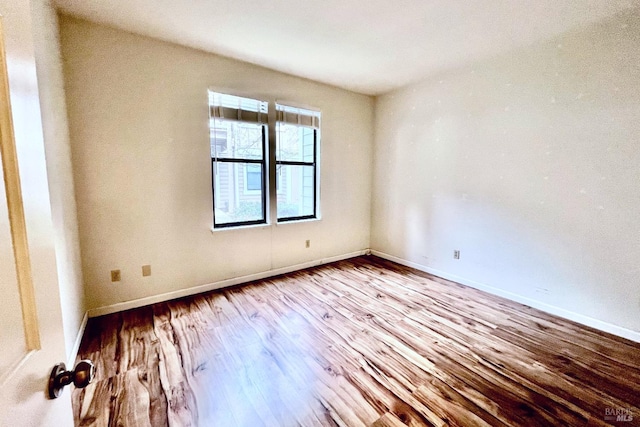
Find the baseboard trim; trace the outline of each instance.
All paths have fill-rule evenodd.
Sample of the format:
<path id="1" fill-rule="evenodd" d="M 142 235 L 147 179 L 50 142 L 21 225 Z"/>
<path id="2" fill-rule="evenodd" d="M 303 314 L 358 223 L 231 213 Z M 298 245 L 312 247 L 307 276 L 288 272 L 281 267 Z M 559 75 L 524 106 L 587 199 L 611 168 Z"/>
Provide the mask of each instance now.
<path id="1" fill-rule="evenodd" d="M 77 356 L 79 349 L 87 324 L 89 316 L 89 312 L 85 312 L 73 346 L 71 352 L 68 356 L 68 366 L 73 367 L 75 364 L 75 360 Z"/>
<path id="2" fill-rule="evenodd" d="M 362 250 L 335 256 L 320 259 L 252 274 L 188 288 L 133 300 L 96 308 L 88 310 L 88 317 L 95 317 L 127 310 L 166 301 L 224 288 L 279 275 L 346 259 L 367 254 L 367 249 Z"/>
<path id="3" fill-rule="evenodd" d="M 540 310 L 614 335 L 636 342 L 640 343 L 640 332 L 635 331 L 599 320 L 555 306 L 536 300 L 526 297 L 485 284 L 454 275 L 413 262 L 382 252 L 375 250 L 371 250 L 371 254 L 433 275 L 499 296 Z"/>

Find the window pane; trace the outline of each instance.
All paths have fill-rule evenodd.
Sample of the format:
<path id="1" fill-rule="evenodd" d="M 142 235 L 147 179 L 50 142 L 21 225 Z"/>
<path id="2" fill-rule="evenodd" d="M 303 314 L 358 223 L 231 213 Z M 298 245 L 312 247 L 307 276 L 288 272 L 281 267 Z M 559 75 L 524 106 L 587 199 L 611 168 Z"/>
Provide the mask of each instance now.
<path id="1" fill-rule="evenodd" d="M 246 164 L 246 189 L 249 191 L 261 190 L 262 186 L 262 165 L 252 164 Z"/>
<path id="2" fill-rule="evenodd" d="M 277 201 L 277 211 L 278 219 L 314 215 L 315 189 L 314 174 L 315 168 L 311 166 L 283 165 L 277 165 L 277 178 L 278 182 Z"/>
<path id="3" fill-rule="evenodd" d="M 264 215 L 262 179 L 262 165 L 231 162 L 213 162 L 214 201 L 215 211 L 215 224 L 219 225 L 240 222 L 264 220 Z M 258 185 L 253 189 L 249 189 L 249 180 L 257 180 Z"/>
<path id="4" fill-rule="evenodd" d="M 283 161 L 295 161 L 314 162 L 314 129 L 309 127 L 299 126 L 282 123 L 277 123 L 276 159 Z"/>
<path id="5" fill-rule="evenodd" d="M 212 119 L 210 125 L 211 125 L 210 132 L 211 158 L 263 159 L 263 125 L 220 119 Z"/>

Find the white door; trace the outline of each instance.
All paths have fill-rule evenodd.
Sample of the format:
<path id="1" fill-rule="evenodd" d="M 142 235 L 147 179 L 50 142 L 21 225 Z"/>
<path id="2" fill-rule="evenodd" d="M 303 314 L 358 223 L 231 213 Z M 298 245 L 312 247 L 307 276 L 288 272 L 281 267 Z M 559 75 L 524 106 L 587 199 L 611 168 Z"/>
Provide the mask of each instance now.
<path id="1" fill-rule="evenodd" d="M 69 426 L 73 424 L 70 396 L 70 390 L 65 390 L 60 398 L 49 401 L 46 391 L 49 374 L 54 364 L 65 361 L 65 354 L 60 299 L 52 238 L 52 231 L 44 157 L 37 94 L 33 87 L 34 69 L 29 7 L 28 2 L 21 2 L 0 0 L 0 12 L 3 16 L 0 21 L 0 155 L 2 166 L 0 173 L 0 426 Z"/>

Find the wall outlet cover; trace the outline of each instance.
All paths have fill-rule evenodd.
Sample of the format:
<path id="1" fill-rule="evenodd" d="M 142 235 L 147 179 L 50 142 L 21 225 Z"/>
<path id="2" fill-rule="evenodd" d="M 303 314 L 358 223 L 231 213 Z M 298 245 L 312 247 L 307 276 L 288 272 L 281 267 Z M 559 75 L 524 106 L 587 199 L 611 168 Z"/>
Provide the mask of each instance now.
<path id="1" fill-rule="evenodd" d="M 111 282 L 119 282 L 121 279 L 121 274 L 120 270 L 111 270 Z"/>

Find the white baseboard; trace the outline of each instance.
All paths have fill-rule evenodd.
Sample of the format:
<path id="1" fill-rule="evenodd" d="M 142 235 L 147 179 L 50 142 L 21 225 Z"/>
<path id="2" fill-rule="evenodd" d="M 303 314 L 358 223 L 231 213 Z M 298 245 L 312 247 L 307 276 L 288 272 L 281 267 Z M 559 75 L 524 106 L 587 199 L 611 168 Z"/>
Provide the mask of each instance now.
<path id="1" fill-rule="evenodd" d="M 91 309 L 87 312 L 89 317 L 95 317 L 166 301 L 197 294 L 245 283 L 292 272 L 320 265 L 355 257 L 366 254 L 368 250 L 364 249 L 363 250 L 326 258 L 324 258 L 290 266 L 274 269 L 252 274 L 197 286 L 170 292 L 115 304 Z"/>
<path id="2" fill-rule="evenodd" d="M 596 329 L 640 343 L 640 332 L 632 330 L 612 324 L 577 313 L 536 300 L 478 282 L 444 272 L 379 251 L 371 250 L 373 255 L 446 279 L 499 296 L 540 310 Z"/>
<path id="3" fill-rule="evenodd" d="M 72 349 L 70 354 L 68 356 L 68 362 L 67 366 L 72 368 L 75 364 L 75 360 L 77 356 L 81 342 L 83 336 L 86 328 L 89 316 L 89 312 L 85 312 Z"/>

